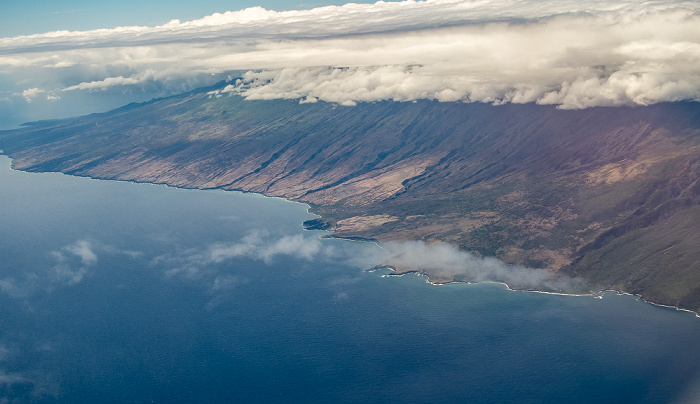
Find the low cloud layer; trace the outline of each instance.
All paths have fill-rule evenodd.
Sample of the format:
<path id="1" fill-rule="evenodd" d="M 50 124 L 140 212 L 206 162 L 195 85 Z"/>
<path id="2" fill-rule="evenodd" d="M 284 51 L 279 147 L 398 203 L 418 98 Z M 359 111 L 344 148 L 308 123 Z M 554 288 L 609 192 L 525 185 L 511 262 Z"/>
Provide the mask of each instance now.
<path id="1" fill-rule="evenodd" d="M 321 253 L 322 245 L 318 237 L 306 237 L 301 234 L 272 237 L 267 232 L 254 230 L 237 242 L 212 244 L 202 248 L 192 248 L 173 254 L 167 254 L 156 257 L 150 262 L 152 266 L 163 266 L 167 268 L 165 272 L 167 276 L 183 276 L 190 278 L 210 277 L 217 275 L 214 279 L 214 288 L 218 289 L 235 284 L 235 280 L 219 277 L 212 267 L 218 264 L 230 262 L 240 258 L 259 260 L 269 264 L 279 257 L 295 258 L 313 261 L 317 255 Z"/>
<path id="2" fill-rule="evenodd" d="M 175 20 L 158 27 L 125 27 L 79 32 L 67 31 L 0 39 L 0 81 L 5 89 L 0 97 L 11 102 L 60 104 L 71 100 L 70 93 L 177 92 L 221 78 L 233 71 L 247 71 L 235 91 L 253 99 L 291 98 L 307 102 L 322 100 L 347 105 L 362 101 L 433 99 L 443 101 L 555 104 L 567 109 L 606 105 L 645 105 L 663 101 L 700 100 L 700 4 L 694 1 L 607 1 L 442 0 L 410 1 L 323 7 L 310 10 L 275 12 L 258 7 L 209 16 L 196 21 L 182 22 Z"/>
<path id="3" fill-rule="evenodd" d="M 323 242 L 314 235 L 271 235 L 264 231 L 255 230 L 236 242 L 218 243 L 160 256 L 151 261 L 151 265 L 162 269 L 167 277 L 176 277 L 190 280 L 197 279 L 209 285 L 212 291 L 232 289 L 246 280 L 230 274 L 225 270 L 227 266 L 244 259 L 260 261 L 271 264 L 277 260 L 295 259 L 316 262 L 315 268 L 326 264 L 331 268 L 339 264 L 365 270 L 384 264 L 423 272 L 460 281 L 477 282 L 503 282 L 513 288 L 572 293 L 588 293 L 586 282 L 582 279 L 569 277 L 547 270 L 508 265 L 495 258 L 481 258 L 447 243 L 428 245 L 421 241 L 397 242 L 382 243 L 382 248 L 371 248 L 368 244 L 330 241 Z M 358 278 L 343 278 L 336 283 L 356 282 Z"/>
<path id="4" fill-rule="evenodd" d="M 585 280 L 578 278 L 572 278 L 543 269 L 537 269 L 508 265 L 495 258 L 481 258 L 445 243 L 428 245 L 421 241 L 411 242 L 391 242 L 383 244 L 392 255 L 384 262 L 395 267 L 417 270 L 445 278 L 451 278 L 459 281 L 478 282 L 499 282 L 507 284 L 510 288 L 571 293 L 582 293 L 587 292 Z"/>

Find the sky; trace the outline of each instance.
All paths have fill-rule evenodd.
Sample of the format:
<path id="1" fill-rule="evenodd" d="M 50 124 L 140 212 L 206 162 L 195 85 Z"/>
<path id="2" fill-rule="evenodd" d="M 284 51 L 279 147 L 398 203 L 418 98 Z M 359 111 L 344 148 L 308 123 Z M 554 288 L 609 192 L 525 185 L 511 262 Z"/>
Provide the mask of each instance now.
<path id="1" fill-rule="evenodd" d="M 122 26 L 155 26 L 163 24 L 173 19 L 179 19 L 183 21 L 198 19 L 217 12 L 221 13 L 259 6 L 273 10 L 283 10 L 306 9 L 329 5 L 341 5 L 347 2 L 342 0 L 298 0 L 201 0 L 197 1 L 185 0 L 124 0 L 117 2 L 110 2 L 90 0 L 0 0 L 0 37 L 9 37 L 34 34 L 62 30 L 81 31 Z M 355 3 L 370 3 L 375 1 L 367 0 L 356 0 Z"/>
<path id="2" fill-rule="evenodd" d="M 130 102 L 170 95 L 228 79 L 228 84 L 215 91 L 216 95 L 239 94 L 250 99 L 293 99 L 302 102 L 329 102 L 350 107 L 357 103 L 382 100 L 411 101 L 419 99 L 500 104 L 532 102 L 567 109 L 700 100 L 700 2 L 673 0 L 438 0 L 349 3 L 337 2 L 226 1 L 114 2 L 106 4 L 77 0 L 58 3 L 44 1 L 2 2 L 0 27 L 0 129 L 31 120 L 57 118 L 107 110 Z"/>

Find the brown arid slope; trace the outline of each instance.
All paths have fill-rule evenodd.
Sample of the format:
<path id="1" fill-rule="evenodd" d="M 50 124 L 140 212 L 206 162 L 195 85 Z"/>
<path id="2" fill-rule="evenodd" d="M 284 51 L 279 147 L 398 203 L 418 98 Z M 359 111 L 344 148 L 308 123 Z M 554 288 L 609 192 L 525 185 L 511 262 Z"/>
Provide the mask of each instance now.
<path id="1" fill-rule="evenodd" d="M 508 262 L 585 277 L 593 289 L 614 289 L 637 294 L 650 301 L 700 311 L 700 103 L 676 103 L 639 107 L 594 108 L 574 111 L 559 110 L 551 106 L 417 102 L 413 103 L 381 102 L 342 107 L 324 103 L 300 104 L 295 101 L 246 101 L 237 96 L 214 97 L 204 90 L 80 118 L 32 124 L 22 129 L 0 133 L 0 147 L 14 159 L 14 168 L 29 171 L 57 171 L 89 177 L 159 183 L 191 188 L 217 188 L 255 192 L 308 203 L 321 218 L 306 224 L 311 227 L 328 228 L 338 237 L 390 240 L 444 241 L 484 256 L 494 256 Z"/>

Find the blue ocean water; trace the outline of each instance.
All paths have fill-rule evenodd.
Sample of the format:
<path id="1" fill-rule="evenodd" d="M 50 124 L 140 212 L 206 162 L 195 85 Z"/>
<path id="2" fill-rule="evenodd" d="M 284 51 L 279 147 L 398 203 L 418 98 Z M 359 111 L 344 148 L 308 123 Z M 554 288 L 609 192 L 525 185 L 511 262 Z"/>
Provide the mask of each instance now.
<path id="1" fill-rule="evenodd" d="M 10 171 L 10 160 L 0 156 L 0 402 L 124 403 L 129 402 L 458 402 L 481 403 L 694 403 L 700 399 L 700 320 L 692 314 L 641 302 L 633 297 L 608 293 L 601 296 L 566 296 L 510 291 L 500 284 L 452 284 L 435 287 L 416 275 L 397 277 L 365 270 L 382 258 L 383 250 L 372 244 L 320 238 L 325 232 L 303 230 L 299 224 L 310 217 L 305 206 L 281 200 L 234 192 L 185 190 L 155 185 L 92 180 L 56 174 L 35 174 Z"/>

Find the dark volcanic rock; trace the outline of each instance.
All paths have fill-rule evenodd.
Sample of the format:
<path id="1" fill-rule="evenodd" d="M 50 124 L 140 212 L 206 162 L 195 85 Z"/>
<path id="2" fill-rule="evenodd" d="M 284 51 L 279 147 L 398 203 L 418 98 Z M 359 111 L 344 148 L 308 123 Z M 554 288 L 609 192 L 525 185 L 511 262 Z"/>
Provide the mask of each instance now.
<path id="1" fill-rule="evenodd" d="M 303 222 L 303 227 L 307 230 L 327 230 L 331 229 L 332 225 L 330 221 L 322 219 L 321 217 L 316 219 L 308 220 Z"/>

